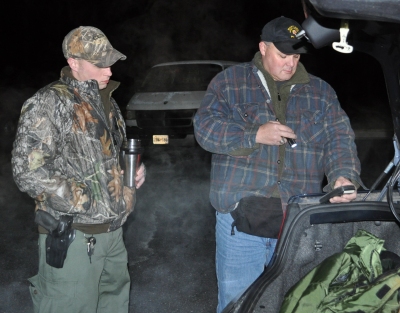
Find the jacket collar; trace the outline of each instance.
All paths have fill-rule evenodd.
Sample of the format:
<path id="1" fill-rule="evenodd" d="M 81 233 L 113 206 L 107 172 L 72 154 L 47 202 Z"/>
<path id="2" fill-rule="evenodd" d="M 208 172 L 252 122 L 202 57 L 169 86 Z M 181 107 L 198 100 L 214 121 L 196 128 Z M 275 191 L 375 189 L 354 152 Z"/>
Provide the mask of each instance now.
<path id="1" fill-rule="evenodd" d="M 71 70 L 69 66 L 65 66 L 61 71 L 61 76 L 60 80 L 68 85 L 69 85 L 75 88 L 81 89 L 85 89 L 89 88 L 90 89 L 97 90 L 99 93 L 111 95 L 112 92 L 117 89 L 120 84 L 119 82 L 112 80 L 110 80 L 106 88 L 105 88 L 100 91 L 96 80 L 80 81 L 77 80 L 72 74 Z"/>
<path id="2" fill-rule="evenodd" d="M 310 79 L 308 74 L 305 68 L 301 62 L 299 62 L 295 73 L 291 78 L 291 79 L 285 82 L 285 85 L 304 84 L 310 83 Z M 262 60 L 261 53 L 258 51 L 255 55 L 253 59 L 253 63 L 256 68 L 261 71 L 266 79 L 267 82 L 273 80 L 272 76 L 266 71 L 262 64 Z"/>

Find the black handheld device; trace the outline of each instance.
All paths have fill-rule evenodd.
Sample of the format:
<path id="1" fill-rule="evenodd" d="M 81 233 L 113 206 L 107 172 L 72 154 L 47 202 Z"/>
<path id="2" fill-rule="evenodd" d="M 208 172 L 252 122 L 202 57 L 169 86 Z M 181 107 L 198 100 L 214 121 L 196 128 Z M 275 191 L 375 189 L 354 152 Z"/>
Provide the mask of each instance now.
<path id="1" fill-rule="evenodd" d="M 352 185 L 348 185 L 344 186 L 341 186 L 329 192 L 322 197 L 321 198 L 319 201 L 321 204 L 326 203 L 328 203 L 330 199 L 336 196 L 342 196 L 343 194 L 347 194 L 352 193 L 355 191 L 355 187 Z"/>

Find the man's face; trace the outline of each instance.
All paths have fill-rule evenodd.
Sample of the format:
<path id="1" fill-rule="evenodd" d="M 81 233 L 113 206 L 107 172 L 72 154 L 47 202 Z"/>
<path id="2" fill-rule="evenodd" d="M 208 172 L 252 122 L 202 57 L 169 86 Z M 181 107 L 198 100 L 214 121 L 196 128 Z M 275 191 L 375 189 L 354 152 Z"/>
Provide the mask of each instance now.
<path id="1" fill-rule="evenodd" d="M 273 78 L 276 81 L 284 81 L 288 80 L 293 76 L 296 71 L 298 63 L 300 59 L 300 54 L 287 55 L 281 52 L 277 49 L 273 43 L 267 44 L 264 42 L 260 42 L 259 46 L 262 57 L 262 62 L 265 69 Z"/>
<path id="2" fill-rule="evenodd" d="M 99 85 L 99 89 L 103 89 L 106 88 L 110 78 L 112 75 L 111 68 L 109 67 L 104 68 L 100 68 L 96 66 L 85 60 L 77 60 L 77 66 L 73 76 L 80 81 L 85 81 L 93 79 L 97 81 Z"/>

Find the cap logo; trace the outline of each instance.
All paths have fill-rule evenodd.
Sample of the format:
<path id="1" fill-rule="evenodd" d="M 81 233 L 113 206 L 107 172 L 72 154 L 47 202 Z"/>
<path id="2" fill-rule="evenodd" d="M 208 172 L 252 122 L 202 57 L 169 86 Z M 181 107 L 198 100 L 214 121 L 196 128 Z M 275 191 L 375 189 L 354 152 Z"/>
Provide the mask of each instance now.
<path id="1" fill-rule="evenodd" d="M 288 30 L 291 35 L 289 36 L 292 38 L 296 38 L 296 34 L 299 32 L 299 28 L 297 26 L 293 25 L 289 27 L 288 26 Z"/>
<path id="2" fill-rule="evenodd" d="M 307 49 L 305 48 L 304 44 L 300 39 L 296 37 L 300 32 L 302 28 L 300 24 L 293 20 L 282 16 L 269 22 L 263 27 L 260 39 L 265 42 L 272 42 L 279 51 L 285 54 L 294 54 L 307 53 Z"/>

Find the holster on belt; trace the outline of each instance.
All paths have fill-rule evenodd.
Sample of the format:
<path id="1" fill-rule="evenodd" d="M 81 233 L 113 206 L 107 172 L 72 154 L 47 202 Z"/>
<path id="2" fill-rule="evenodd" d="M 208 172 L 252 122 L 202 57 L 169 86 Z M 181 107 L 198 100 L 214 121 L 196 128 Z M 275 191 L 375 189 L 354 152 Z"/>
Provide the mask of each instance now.
<path id="1" fill-rule="evenodd" d="M 68 248 L 75 238 L 75 230 L 71 228 L 73 220 L 73 216 L 69 215 L 62 215 L 59 220 L 55 219 L 52 215 L 45 211 L 41 210 L 37 210 L 35 216 L 35 222 L 45 228 L 48 232 L 46 240 L 46 260 L 47 264 L 53 267 L 58 268 L 62 268 L 66 257 Z"/>

